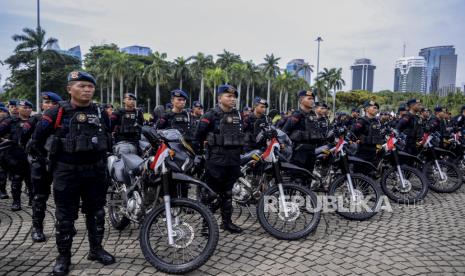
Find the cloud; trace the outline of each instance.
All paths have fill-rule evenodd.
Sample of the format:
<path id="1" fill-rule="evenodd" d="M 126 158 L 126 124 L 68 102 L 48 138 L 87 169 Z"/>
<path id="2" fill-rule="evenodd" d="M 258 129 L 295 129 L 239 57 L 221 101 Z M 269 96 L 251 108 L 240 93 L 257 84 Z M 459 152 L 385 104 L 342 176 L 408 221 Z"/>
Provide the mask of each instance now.
<path id="1" fill-rule="evenodd" d="M 294 58 L 304 58 L 316 66 L 317 43 L 313 40 L 318 36 L 322 36 L 320 67 L 341 67 L 347 84 L 345 89 L 350 89 L 351 79 L 350 67 L 356 58 L 369 57 L 377 67 L 375 75 L 375 90 L 392 89 L 394 61 L 402 55 L 402 44 L 406 42 L 408 55 L 417 55 L 420 48 L 438 45 L 455 45 L 458 58 L 457 85 L 465 81 L 465 63 L 461 62 L 461 57 L 465 56 L 465 41 L 463 34 L 465 2 L 458 0 L 427 2 L 419 0 L 400 1 L 363 0 L 341 1 L 256 0 L 252 1 L 199 0 L 193 1 L 174 0 L 170 1 L 110 1 L 96 0 L 64 1 L 42 0 L 42 15 L 43 25 L 50 35 L 59 39 L 62 47 L 71 47 L 79 43 L 85 53 L 90 46 L 106 42 L 115 42 L 121 47 L 136 44 L 145 45 L 168 54 L 170 59 L 180 56 L 189 56 L 200 51 L 215 55 L 225 49 L 238 53 L 246 60 L 251 59 L 260 64 L 266 54 L 273 53 L 281 58 L 280 66 L 285 68 L 285 63 Z M 24 24 L 7 22 L 7 33 L 0 31 L 0 59 L 4 59 L 12 50 L 11 36 L 23 27 L 35 23 L 35 6 L 28 1 L 4 1 L 7 8 L 0 12 L 0 16 L 7 15 L 25 19 Z"/>

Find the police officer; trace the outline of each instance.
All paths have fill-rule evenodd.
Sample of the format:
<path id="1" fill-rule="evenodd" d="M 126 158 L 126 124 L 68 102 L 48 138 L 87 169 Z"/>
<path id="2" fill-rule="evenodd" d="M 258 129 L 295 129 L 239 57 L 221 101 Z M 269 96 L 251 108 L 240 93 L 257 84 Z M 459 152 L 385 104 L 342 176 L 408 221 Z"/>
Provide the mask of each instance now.
<path id="1" fill-rule="evenodd" d="M 111 140 L 108 116 L 100 107 L 92 103 L 96 82 L 92 75 L 85 72 L 73 71 L 68 76 L 67 90 L 71 100 L 59 102 L 59 107 L 48 109 L 44 114 L 33 135 L 31 146 L 38 152 L 44 152 L 44 144 L 51 163 L 50 167 L 53 175 L 53 190 L 56 207 L 56 243 L 59 254 L 53 269 L 53 275 L 66 275 L 69 271 L 71 260 L 71 250 L 73 238 L 75 234 L 74 221 L 78 218 L 79 204 L 82 199 L 82 211 L 85 215 L 90 249 L 87 259 L 97 261 L 105 265 L 115 263 L 115 258 L 102 248 L 102 242 L 104 235 L 105 213 L 104 209 L 107 188 L 105 170 L 106 170 L 105 161 L 106 154 L 111 148 Z"/>
<path id="2" fill-rule="evenodd" d="M 360 112 L 361 112 L 360 108 L 352 108 L 351 113 L 351 115 L 346 125 L 350 128 L 351 127 L 354 125 L 360 116 Z"/>
<path id="3" fill-rule="evenodd" d="M 417 155 L 418 151 L 416 145 L 417 140 L 421 138 L 423 134 L 422 123 L 422 119 L 416 114 L 421 110 L 422 106 L 420 99 L 411 99 L 407 102 L 407 106 L 409 111 L 402 116 L 398 121 L 396 127 L 397 130 L 406 134 L 406 142 L 405 151 L 413 155 Z"/>
<path id="4" fill-rule="evenodd" d="M 446 128 L 447 128 L 445 119 L 446 115 L 445 109 L 439 105 L 437 105 L 434 109 L 434 114 L 427 123 L 425 128 L 424 130 L 430 133 L 433 133 L 438 132 L 441 137 L 441 141 L 446 135 Z"/>
<path id="5" fill-rule="evenodd" d="M 192 119 L 192 125 L 193 129 L 195 129 L 200 121 L 201 117 L 204 113 L 204 109 L 202 104 L 198 101 L 194 101 L 192 107 L 191 115 Z"/>
<path id="6" fill-rule="evenodd" d="M 172 109 L 168 110 L 157 122 L 157 129 L 175 129 L 179 130 L 185 139 L 190 142 L 194 141 L 193 136 L 194 130 L 192 126 L 192 122 L 191 115 L 184 109 L 188 98 L 188 94 L 180 89 L 171 91 L 171 99 Z"/>
<path id="7" fill-rule="evenodd" d="M 243 130 L 245 135 L 245 142 L 246 144 L 245 151 L 249 151 L 254 149 L 258 149 L 260 146 L 258 145 L 256 140 L 257 136 L 260 132 L 267 124 L 271 124 L 271 121 L 267 115 L 266 117 L 266 111 L 268 107 L 268 104 L 266 100 L 260 97 L 256 97 L 253 102 L 253 110 L 251 114 L 244 118 L 244 126 Z"/>
<path id="8" fill-rule="evenodd" d="M 314 165 L 316 159 L 315 152 L 316 147 L 326 139 L 326 134 L 323 128 L 321 128 L 319 119 L 313 109 L 314 99 L 316 96 L 316 89 L 312 91 L 303 90 L 298 92 L 299 104 L 299 110 L 295 111 L 292 116 L 288 118 L 283 128 L 283 130 L 290 138 L 294 144 L 293 155 L 291 161 L 297 165 L 303 167 L 313 173 Z"/>
<path id="9" fill-rule="evenodd" d="M 239 111 L 235 109 L 238 94 L 237 89 L 230 85 L 220 85 L 217 91 L 218 105 L 213 109 L 207 112 L 202 117 L 195 133 L 196 140 L 202 145 L 206 144 L 206 182 L 219 196 L 219 203 L 215 206 L 211 206 L 213 211 L 221 206 L 222 226 L 223 229 L 232 233 L 239 233 L 243 230 L 232 222 L 232 214 L 233 210 L 232 201 L 232 190 L 233 186 L 240 174 L 240 154 L 244 145 L 243 123 Z M 211 199 L 203 199 L 207 203 L 211 204 Z"/>
<path id="10" fill-rule="evenodd" d="M 18 112 L 17 116 L 12 116 L 3 120 L 0 124 L 0 137 L 11 140 L 14 143 L 12 147 L 6 150 L 4 154 L 2 154 L 4 167 L 7 169 L 11 183 L 11 189 L 13 200 L 11 210 L 16 211 L 21 210 L 21 198 L 22 182 L 24 181 L 28 190 L 29 202 L 29 207 L 32 203 L 32 189 L 30 183 L 30 169 L 25 150 L 24 150 L 27 140 L 25 133 L 29 127 L 29 121 L 32 110 L 32 103 L 26 100 L 18 101 Z"/>
<path id="11" fill-rule="evenodd" d="M 124 107 L 119 109 L 111 114 L 111 123 L 112 131 L 114 134 L 114 138 L 116 143 L 123 141 L 133 143 L 137 148 L 141 133 L 141 128 L 144 124 L 144 120 L 142 112 L 136 108 L 136 96 L 132 93 L 124 93 L 123 103 Z"/>
<path id="12" fill-rule="evenodd" d="M 244 118 L 248 116 L 252 113 L 252 108 L 251 108 L 247 106 L 245 106 L 242 111 L 242 117 Z"/>
<path id="13" fill-rule="evenodd" d="M 461 114 L 458 115 L 453 118 L 452 121 L 454 127 L 459 130 L 464 130 L 465 126 L 465 105 L 461 107 Z"/>
<path id="14" fill-rule="evenodd" d="M 326 103 L 322 102 L 316 102 L 315 105 L 315 112 L 317 119 L 317 125 L 320 130 L 321 133 L 323 138 L 314 142 L 316 142 L 316 147 L 322 146 L 322 145 L 326 144 L 326 142 L 328 138 L 329 131 L 331 127 L 331 123 L 328 117 L 328 106 Z"/>
<path id="15" fill-rule="evenodd" d="M 14 100 L 9 100 L 8 105 L 8 109 L 11 116 L 13 116 L 17 117 L 18 115 L 18 108 L 17 103 L 18 105 L 18 100 L 12 99 Z"/>
<path id="16" fill-rule="evenodd" d="M 3 166 L 2 162 L 0 162 L 0 199 L 8 199 L 9 197 L 6 191 L 7 173 L 6 169 Z M 7 118 L 11 117 L 10 116 L 8 108 L 5 107 L 3 103 L 1 103 L 0 110 L 0 123 Z M 4 152 L 4 151 L 0 151 L 0 160 L 3 160 L 2 154 L 3 156 Z"/>
<path id="17" fill-rule="evenodd" d="M 43 232 L 43 222 L 45 217 L 46 205 L 51 190 L 52 174 L 46 170 L 46 159 L 38 152 L 31 151 L 31 142 L 29 142 L 26 148 L 29 158 L 31 170 L 31 184 L 33 192 L 32 215 L 33 226 L 31 233 L 31 237 L 34 242 L 44 242 L 46 238 Z M 41 94 L 42 98 L 42 111 L 44 112 L 49 109 L 57 106 L 59 101 L 62 101 L 62 98 L 54 92 L 44 92 Z M 29 120 L 30 130 L 27 135 L 30 137 L 35 129 L 38 122 L 43 118 L 41 113 L 35 115 Z"/>
<path id="18" fill-rule="evenodd" d="M 359 118 L 356 122 L 352 127 L 352 131 L 358 139 L 357 141 L 359 145 L 356 156 L 368 162 L 375 163 L 376 161 L 376 157 L 377 145 L 383 144 L 385 140 L 381 132 L 382 126 L 380 122 L 377 117 L 379 106 L 375 101 L 371 100 L 364 102 L 363 107 L 365 112 L 365 116 Z M 367 173 L 371 171 L 366 168 L 359 167 L 353 169 L 357 172 L 362 172 Z"/>

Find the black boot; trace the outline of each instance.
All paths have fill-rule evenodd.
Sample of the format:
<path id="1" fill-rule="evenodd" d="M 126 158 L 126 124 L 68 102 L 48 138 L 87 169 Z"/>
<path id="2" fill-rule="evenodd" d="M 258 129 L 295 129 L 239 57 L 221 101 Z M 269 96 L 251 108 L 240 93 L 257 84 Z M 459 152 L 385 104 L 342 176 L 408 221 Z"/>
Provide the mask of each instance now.
<path id="1" fill-rule="evenodd" d="M 232 198 L 228 197 L 226 197 L 223 201 L 221 213 L 222 217 L 222 229 L 223 229 L 231 233 L 241 233 L 242 229 L 238 226 L 233 223 L 232 222 L 232 214 L 233 210 L 232 203 Z"/>
<path id="2" fill-rule="evenodd" d="M 6 191 L 6 179 L 2 180 L 0 180 L 0 199 L 8 199 L 9 197 Z"/>
<path id="3" fill-rule="evenodd" d="M 13 202 L 11 208 L 12 211 L 17 211 L 21 210 L 21 191 L 22 181 L 22 177 L 18 175 L 13 175 L 11 178 L 11 191 L 13 199 Z"/>
<path id="4" fill-rule="evenodd" d="M 115 257 L 102 248 L 102 244 L 104 233 L 105 213 L 104 209 L 100 209 L 92 214 L 86 214 L 86 224 L 88 232 L 88 237 L 90 248 L 89 253 L 87 257 L 88 260 L 94 260 L 104 265 L 109 265 L 115 263 Z"/>
<path id="5" fill-rule="evenodd" d="M 32 240 L 35 242 L 43 242 L 47 239 L 46 238 L 43 232 L 43 223 L 45 216 L 46 206 L 46 202 L 49 196 L 41 194 L 36 194 L 33 201 L 32 206 L 32 220 L 33 228 L 31 234 Z"/>
<path id="6" fill-rule="evenodd" d="M 57 222 L 56 227 L 56 241 L 59 255 L 56 259 L 56 261 L 52 274 L 57 276 L 68 275 L 71 263 L 71 250 L 73 238 L 75 234 L 74 223 L 70 221 L 60 221 L 62 222 Z"/>
<path id="7" fill-rule="evenodd" d="M 6 191 L 6 186 L 7 180 L 6 182 L 7 176 L 7 175 L 5 171 L 0 167 L 0 199 L 8 199 L 9 197 Z"/>

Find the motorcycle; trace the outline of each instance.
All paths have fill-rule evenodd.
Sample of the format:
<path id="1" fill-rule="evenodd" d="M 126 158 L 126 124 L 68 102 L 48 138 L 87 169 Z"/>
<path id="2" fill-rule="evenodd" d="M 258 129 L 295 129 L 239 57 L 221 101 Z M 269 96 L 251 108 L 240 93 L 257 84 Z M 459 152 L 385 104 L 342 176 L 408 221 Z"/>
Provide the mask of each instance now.
<path id="1" fill-rule="evenodd" d="M 279 239 L 292 240 L 303 238 L 316 230 L 321 216 L 321 210 L 317 210 L 317 199 L 315 194 L 308 188 L 283 180 L 283 173 L 293 171 L 303 171 L 309 172 L 286 161 L 288 151 L 285 147 L 281 148 L 280 140 L 284 142 L 286 134 L 279 129 L 269 126 L 268 129 L 262 131 L 258 137 L 268 132 L 266 140 L 267 147 L 263 150 L 253 150 L 241 156 L 241 171 L 243 176 L 238 179 L 233 188 L 233 199 L 239 206 L 246 206 L 250 211 L 250 205 L 256 204 L 256 211 L 258 220 L 262 227 L 271 235 Z"/>
<path id="2" fill-rule="evenodd" d="M 366 220 L 374 216 L 380 203 L 381 192 L 376 184 L 370 177 L 357 173 L 352 173 L 351 168 L 351 164 L 362 165 L 370 168 L 376 171 L 376 167 L 371 163 L 351 155 L 355 149 L 351 146 L 350 139 L 350 133 L 343 127 L 335 129 L 335 144 L 333 143 L 319 147 L 314 151 L 317 156 L 314 174 L 317 180 L 316 184 L 323 188 L 326 184 L 330 186 L 327 188 L 329 196 L 335 196 L 338 201 L 338 208 L 337 213 L 345 218 L 353 220 Z"/>
<path id="3" fill-rule="evenodd" d="M 454 159 L 455 154 L 447 150 L 440 148 L 439 145 L 441 141 L 441 136 L 437 133 L 425 133 L 420 143 L 421 147 L 420 153 L 418 155 L 419 158 L 424 161 L 423 171 L 429 182 L 430 189 L 439 193 L 451 193 L 459 189 L 463 182 L 462 174 L 459 168 L 453 163 L 441 158 L 448 156 Z"/>
<path id="4" fill-rule="evenodd" d="M 380 185 L 384 193 L 392 200 L 398 203 L 409 204 L 422 200 L 426 195 L 428 191 L 428 181 L 423 173 L 417 169 L 411 166 L 405 164 L 401 164 L 400 158 L 404 158 L 417 159 L 417 162 L 421 163 L 421 160 L 414 156 L 402 151 L 402 150 L 405 145 L 405 141 L 401 135 L 405 136 L 405 134 L 399 134 L 395 131 L 391 129 L 391 133 L 388 135 L 386 143 L 382 145 L 380 153 L 381 157 L 377 167 L 378 174 L 381 175 L 380 181 Z"/>
<path id="5" fill-rule="evenodd" d="M 194 153 L 190 147 L 183 139 L 179 131 L 173 129 L 157 131 L 151 127 L 143 126 L 142 133 L 149 143 L 152 149 L 145 149 L 144 159 L 133 153 L 120 153 L 120 157 L 113 155 L 108 158 L 108 168 L 111 181 L 111 187 L 109 212 L 111 224 L 118 229 L 124 229 L 131 221 L 141 223 L 139 239 L 141 248 L 146 260 L 159 270 L 167 273 L 178 274 L 186 273 L 196 269 L 208 261 L 217 246 L 219 235 L 218 225 L 213 215 L 208 208 L 199 202 L 188 198 L 181 198 L 182 190 L 189 185 L 199 185 L 208 190 L 211 195 L 215 196 L 214 192 L 204 183 L 186 174 L 192 168 Z"/>

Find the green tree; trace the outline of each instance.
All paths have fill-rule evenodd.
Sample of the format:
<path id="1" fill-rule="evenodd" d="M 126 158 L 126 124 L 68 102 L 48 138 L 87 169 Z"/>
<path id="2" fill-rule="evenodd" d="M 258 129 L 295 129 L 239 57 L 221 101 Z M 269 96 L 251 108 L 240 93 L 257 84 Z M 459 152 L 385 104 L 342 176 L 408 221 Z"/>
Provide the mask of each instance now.
<path id="1" fill-rule="evenodd" d="M 17 54 L 22 54 L 29 55 L 34 57 L 36 61 L 36 74 L 37 78 L 36 83 L 36 105 L 37 111 L 40 111 L 40 107 L 39 105 L 40 101 L 41 81 L 41 62 L 42 56 L 44 51 L 51 51 L 49 50 L 43 50 L 48 46 L 58 41 L 54 38 L 45 38 L 46 33 L 44 29 L 39 27 L 34 30 L 30 28 L 23 28 L 23 34 L 15 34 L 12 38 L 14 41 L 19 43 L 16 47 L 14 51 Z"/>
<path id="2" fill-rule="evenodd" d="M 235 54 L 224 49 L 223 52 L 223 53 L 217 55 L 218 57 L 217 61 L 216 62 L 217 66 L 218 66 L 222 69 L 228 71 L 228 70 L 232 64 L 237 63 L 241 63 L 242 61 L 240 55 Z"/>
<path id="3" fill-rule="evenodd" d="M 280 58 L 274 56 L 274 54 L 269 55 L 267 54 L 265 58 L 264 57 L 265 63 L 262 64 L 262 69 L 266 77 L 268 82 L 267 91 L 267 103 L 268 101 L 270 107 L 271 103 L 270 98 L 271 96 L 271 87 L 272 79 L 273 81 L 276 77 L 276 76 L 280 74 L 280 69 L 278 66 L 278 62 Z"/>
<path id="4" fill-rule="evenodd" d="M 216 105 L 216 91 L 218 86 L 223 83 L 228 81 L 228 77 L 226 71 L 220 68 L 221 67 L 215 67 L 217 68 L 208 69 L 206 70 L 205 75 L 206 81 L 208 86 L 212 88 L 213 107 L 217 106 Z"/>
<path id="5" fill-rule="evenodd" d="M 155 52 L 150 56 L 151 64 L 146 67 L 143 74 L 147 80 L 150 85 L 156 85 L 155 101 L 156 99 L 156 106 L 160 105 L 160 84 L 166 81 L 166 77 L 169 72 L 169 65 L 167 61 L 166 62 L 167 54 L 165 53 Z"/>
<path id="6" fill-rule="evenodd" d="M 191 64 L 192 75 L 197 78 L 200 79 L 200 92 L 199 99 L 202 105 L 204 104 L 205 78 L 205 73 L 207 69 L 212 68 L 214 64 L 212 55 L 206 55 L 200 52 L 196 55 L 189 58 L 193 60 Z"/>
<path id="7" fill-rule="evenodd" d="M 174 60 L 173 69 L 173 77 L 179 79 L 179 89 L 181 89 L 182 91 L 183 85 L 183 80 L 187 80 L 191 75 L 190 69 L 188 63 L 190 59 L 186 59 L 183 57 L 179 57 Z"/>
<path id="8" fill-rule="evenodd" d="M 248 71 L 247 66 L 246 64 L 242 63 L 235 63 L 230 66 L 230 70 L 229 75 L 232 82 L 236 85 L 237 85 L 238 94 L 237 105 L 240 110 L 241 108 L 241 96 L 242 84 L 245 79 L 246 79 Z"/>

